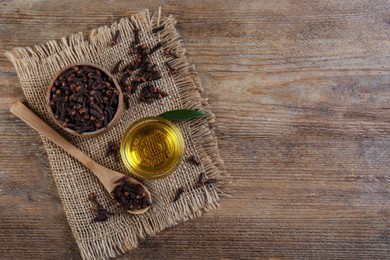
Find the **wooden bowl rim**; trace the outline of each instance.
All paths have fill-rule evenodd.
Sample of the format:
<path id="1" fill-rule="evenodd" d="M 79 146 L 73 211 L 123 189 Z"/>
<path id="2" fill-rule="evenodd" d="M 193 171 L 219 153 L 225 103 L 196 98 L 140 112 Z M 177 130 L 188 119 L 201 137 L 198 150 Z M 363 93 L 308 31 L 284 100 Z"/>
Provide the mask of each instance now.
<path id="1" fill-rule="evenodd" d="M 55 122 L 59 126 L 67 132 L 80 137 L 95 137 L 102 134 L 107 132 L 113 128 L 119 121 L 120 117 L 123 112 L 123 94 L 120 87 L 115 78 L 112 74 L 105 69 L 98 65 L 91 63 L 73 63 L 63 68 L 54 75 L 47 89 L 46 94 L 46 106 L 49 113 L 51 117 Z M 108 123 L 107 127 L 99 129 L 99 130 L 91 132 L 79 133 L 74 130 L 60 125 L 57 119 L 54 118 L 54 115 L 50 105 L 49 106 L 50 99 L 50 95 L 51 89 L 54 84 L 55 80 L 65 71 L 75 66 L 88 66 L 93 67 L 100 70 L 106 74 L 113 82 L 115 86 L 119 93 L 118 98 L 118 107 L 112 120 Z"/>

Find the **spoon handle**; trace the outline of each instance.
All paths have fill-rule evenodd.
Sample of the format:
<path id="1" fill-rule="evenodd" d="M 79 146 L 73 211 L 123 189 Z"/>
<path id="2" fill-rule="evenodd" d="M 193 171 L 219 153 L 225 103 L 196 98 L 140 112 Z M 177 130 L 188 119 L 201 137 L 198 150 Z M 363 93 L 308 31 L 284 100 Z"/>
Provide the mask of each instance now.
<path id="1" fill-rule="evenodd" d="M 89 169 L 93 172 L 96 167 L 96 163 L 87 155 L 79 149 L 70 143 L 59 134 L 42 120 L 29 109 L 25 106 L 19 101 L 18 101 L 11 105 L 10 112 L 11 112 L 34 129 L 47 138 L 59 146 Z"/>

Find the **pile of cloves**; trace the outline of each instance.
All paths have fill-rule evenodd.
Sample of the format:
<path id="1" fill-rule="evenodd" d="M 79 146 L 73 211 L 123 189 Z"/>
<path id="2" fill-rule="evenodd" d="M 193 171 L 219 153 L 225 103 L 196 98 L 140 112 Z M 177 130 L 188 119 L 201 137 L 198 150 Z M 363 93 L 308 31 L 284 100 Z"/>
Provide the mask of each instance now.
<path id="1" fill-rule="evenodd" d="M 102 71 L 92 66 L 75 66 L 66 70 L 58 76 L 51 88 L 49 105 L 54 115 L 54 117 L 61 126 L 77 131 L 79 133 L 92 132 L 106 127 L 114 117 L 118 107 L 119 97 L 119 92 L 116 88 L 111 78 Z"/>
<path id="2" fill-rule="evenodd" d="M 91 202 L 93 202 L 92 210 L 95 212 L 96 216 L 93 220 L 96 222 L 106 221 L 113 213 L 103 207 L 97 199 L 96 194 L 94 193 L 90 193 L 88 197 Z"/>
<path id="3" fill-rule="evenodd" d="M 150 206 L 151 204 L 147 197 L 144 189 L 142 185 L 138 184 L 134 184 L 128 181 L 126 177 L 121 178 L 115 183 L 119 183 L 114 189 L 111 193 L 114 200 L 125 210 L 137 210 L 145 208 Z"/>
<path id="4" fill-rule="evenodd" d="M 131 95 L 135 93 L 140 85 L 141 87 L 140 101 L 149 102 L 153 99 L 160 99 L 165 97 L 168 95 L 156 87 L 152 82 L 161 79 L 161 72 L 158 70 L 157 65 L 152 63 L 149 58 L 152 54 L 162 47 L 162 45 L 159 41 L 155 46 L 149 48 L 146 43 L 141 43 L 139 32 L 139 28 L 133 29 L 134 37 L 133 48 L 130 52 L 131 55 L 135 55 L 135 59 L 126 64 L 123 65 L 123 60 L 119 60 L 114 66 L 111 71 L 114 74 L 123 73 L 119 78 L 119 82 L 123 93 L 124 93 L 125 108 L 129 110 L 130 104 L 129 99 Z M 156 33 L 164 29 L 164 25 L 153 29 L 153 32 Z"/>

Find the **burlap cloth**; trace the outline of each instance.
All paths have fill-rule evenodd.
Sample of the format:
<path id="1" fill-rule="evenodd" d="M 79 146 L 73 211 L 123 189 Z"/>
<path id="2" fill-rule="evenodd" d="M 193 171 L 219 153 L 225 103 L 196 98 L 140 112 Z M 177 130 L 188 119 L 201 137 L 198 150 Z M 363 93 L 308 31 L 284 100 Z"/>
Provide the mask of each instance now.
<path id="1" fill-rule="evenodd" d="M 194 78 L 194 69 L 188 62 L 180 37 L 175 27 L 176 21 L 172 16 L 161 16 L 160 12 L 150 15 L 147 10 L 128 18 L 124 18 L 110 26 L 105 26 L 91 31 L 87 38 L 81 33 L 74 34 L 60 40 L 48 42 L 39 46 L 20 48 L 16 48 L 5 54 L 15 66 L 22 88 L 31 109 L 69 140 L 99 163 L 117 171 L 130 174 L 121 161 L 116 163 L 112 156 L 106 157 L 107 143 L 111 141 L 119 143 L 125 129 L 137 119 L 148 116 L 155 116 L 166 111 L 177 109 L 198 109 L 210 113 L 210 118 L 199 118 L 184 122 L 176 123 L 184 135 L 186 147 L 185 158 L 191 155 L 197 156 L 201 162 L 201 166 L 195 166 L 184 159 L 178 169 L 169 177 L 159 180 L 143 181 L 152 193 L 153 199 L 153 208 L 143 215 L 130 215 L 117 208 L 111 201 L 109 195 L 100 183 L 87 169 L 57 146 L 42 136 L 54 178 L 70 227 L 84 259 L 97 259 L 115 257 L 136 247 L 140 238 L 156 234 L 166 228 L 199 216 L 205 211 L 218 207 L 219 191 L 218 185 L 226 185 L 227 174 L 223 169 L 217 146 L 217 142 L 211 126 L 214 117 L 207 107 L 207 101 L 200 97 L 201 88 L 198 80 Z M 140 38 L 150 46 L 155 46 L 159 40 L 164 46 L 151 56 L 151 61 L 157 64 L 162 73 L 163 78 L 156 81 L 157 87 L 168 93 L 167 97 L 149 104 L 139 101 L 139 90 L 131 98 L 131 109 L 124 112 L 118 124 L 110 131 L 98 137 L 90 138 L 75 137 L 61 130 L 50 118 L 45 106 L 45 91 L 53 75 L 66 65 L 79 62 L 91 62 L 110 70 L 119 59 L 129 62 L 134 26 L 140 28 Z M 95 192 L 104 207 L 115 213 L 107 222 L 92 222 L 94 215 L 87 197 L 91 192 Z M 193 185 L 203 171 L 207 177 L 220 180 L 214 185 L 208 185 L 197 188 Z M 116 29 L 120 29 L 120 39 L 117 46 L 110 46 L 109 42 Z M 167 60 L 178 70 L 173 77 L 164 64 Z M 173 202 L 176 192 L 180 186 L 186 190 L 178 200 Z M 162 53 L 171 49 L 180 57 L 167 57 Z M 159 33 L 153 34 L 151 29 L 163 24 L 165 28 Z"/>

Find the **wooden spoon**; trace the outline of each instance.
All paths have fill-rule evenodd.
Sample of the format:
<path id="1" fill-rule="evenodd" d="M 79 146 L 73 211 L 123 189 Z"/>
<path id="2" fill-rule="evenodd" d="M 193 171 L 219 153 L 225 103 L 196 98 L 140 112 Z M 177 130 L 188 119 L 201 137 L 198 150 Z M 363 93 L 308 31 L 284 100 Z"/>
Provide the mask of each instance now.
<path id="1" fill-rule="evenodd" d="M 62 148 L 86 167 L 98 178 L 110 195 L 113 190 L 118 184 L 114 183 L 126 175 L 107 168 L 97 163 L 91 158 L 76 147 L 70 143 L 59 134 L 19 101 L 18 101 L 11 105 L 10 111 L 19 118 L 41 134 Z M 143 188 L 147 198 L 151 203 L 151 195 L 147 188 L 135 179 L 128 177 L 127 181 L 134 184 L 140 184 Z M 134 214 L 141 214 L 146 212 L 150 207 L 149 205 L 147 208 L 128 210 L 129 213 Z"/>

